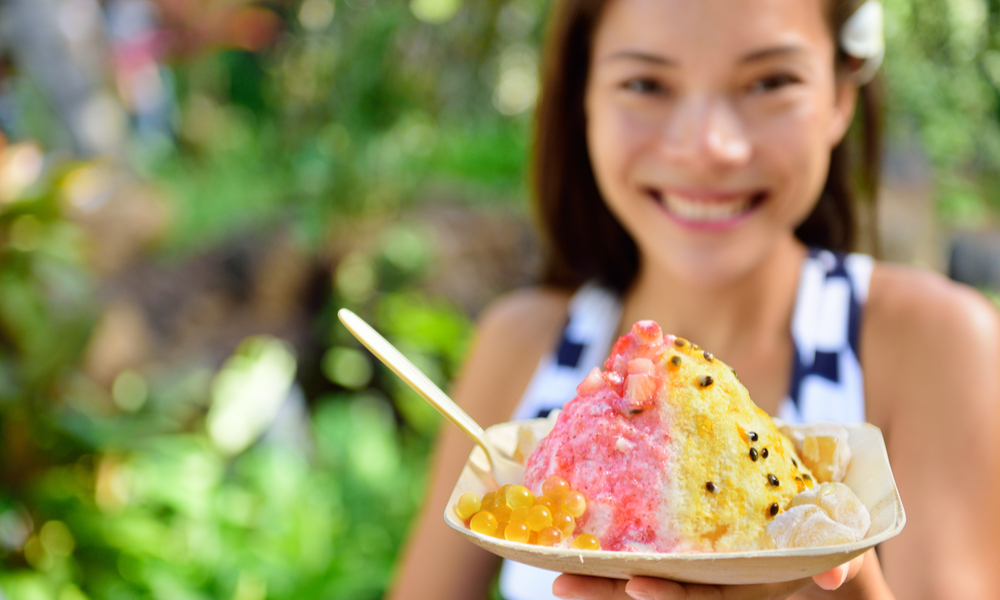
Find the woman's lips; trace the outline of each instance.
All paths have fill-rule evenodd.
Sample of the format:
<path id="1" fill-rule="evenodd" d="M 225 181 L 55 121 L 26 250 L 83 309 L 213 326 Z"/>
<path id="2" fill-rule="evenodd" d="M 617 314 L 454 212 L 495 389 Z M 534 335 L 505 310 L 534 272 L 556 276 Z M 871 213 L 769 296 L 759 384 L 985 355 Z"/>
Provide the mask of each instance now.
<path id="1" fill-rule="evenodd" d="M 760 204 L 767 195 L 763 192 L 733 193 L 664 191 L 650 189 L 649 193 L 663 206 L 670 215 L 685 223 L 704 225 L 727 224 L 750 212 Z"/>

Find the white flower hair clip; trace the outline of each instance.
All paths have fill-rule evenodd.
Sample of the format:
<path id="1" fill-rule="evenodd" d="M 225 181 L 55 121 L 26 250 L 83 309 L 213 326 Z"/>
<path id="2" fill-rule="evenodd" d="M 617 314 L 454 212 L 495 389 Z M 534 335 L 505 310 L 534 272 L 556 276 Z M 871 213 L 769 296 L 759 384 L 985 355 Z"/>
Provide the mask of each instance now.
<path id="1" fill-rule="evenodd" d="M 839 40 L 841 49 L 850 56 L 862 60 L 862 64 L 855 75 L 859 85 L 865 85 L 873 79 L 881 64 L 884 57 L 885 47 L 883 28 L 883 6 L 878 0 L 866 0 L 847 20 L 842 27 Z"/>

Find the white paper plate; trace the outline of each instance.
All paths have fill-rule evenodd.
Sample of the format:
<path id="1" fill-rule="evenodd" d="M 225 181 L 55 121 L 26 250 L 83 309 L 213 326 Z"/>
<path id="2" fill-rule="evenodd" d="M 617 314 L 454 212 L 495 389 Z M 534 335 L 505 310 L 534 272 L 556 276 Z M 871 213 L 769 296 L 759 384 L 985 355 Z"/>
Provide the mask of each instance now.
<path id="1" fill-rule="evenodd" d="M 856 543 L 803 549 L 766 550 L 742 552 L 686 554 L 591 551 L 543 547 L 517 543 L 478 534 L 468 529 L 453 509 L 461 493 L 473 492 L 480 496 L 494 488 L 483 475 L 487 467 L 486 457 L 478 447 L 474 449 L 454 489 L 445 512 L 447 523 L 475 544 L 499 556 L 544 569 L 568 573 L 623 579 L 639 576 L 652 576 L 694 583 L 727 584 L 767 583 L 799 579 L 823 572 L 847 561 L 879 543 L 897 535 L 905 525 L 905 513 L 894 482 L 880 429 L 868 424 L 847 426 L 852 459 L 844 481 L 858 496 L 870 512 L 871 527 L 866 538 Z M 498 424 L 485 431 L 502 449 L 514 450 L 519 425 L 526 424 L 544 435 L 551 422 L 544 419 Z"/>

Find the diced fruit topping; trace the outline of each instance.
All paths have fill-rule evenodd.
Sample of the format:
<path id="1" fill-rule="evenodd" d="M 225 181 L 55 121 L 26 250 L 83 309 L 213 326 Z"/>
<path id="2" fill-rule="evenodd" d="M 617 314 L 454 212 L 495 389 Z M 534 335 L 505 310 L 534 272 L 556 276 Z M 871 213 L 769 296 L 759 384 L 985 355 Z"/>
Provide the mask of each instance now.
<path id="1" fill-rule="evenodd" d="M 594 367 L 584 380 L 577 386 L 577 392 L 581 395 L 590 394 L 606 386 L 606 382 L 600 369 L 596 367 Z"/>

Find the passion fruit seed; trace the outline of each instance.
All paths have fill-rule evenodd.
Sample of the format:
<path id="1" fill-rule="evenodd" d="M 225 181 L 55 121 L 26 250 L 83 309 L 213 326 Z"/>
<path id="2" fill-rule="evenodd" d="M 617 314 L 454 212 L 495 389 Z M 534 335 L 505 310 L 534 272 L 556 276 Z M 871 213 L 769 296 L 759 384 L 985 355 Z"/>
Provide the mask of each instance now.
<path id="1" fill-rule="evenodd" d="M 752 461 L 757 461 L 758 459 L 758 452 L 755 448 L 751 447 L 749 453 L 749 455 Z"/>
<path id="2" fill-rule="evenodd" d="M 751 441 L 758 441 L 759 437 L 757 433 L 752 431 L 747 433 Z"/>
<path id="3" fill-rule="evenodd" d="M 674 367 L 678 367 L 681 365 L 682 361 L 681 357 L 678 355 L 673 355 L 675 356 L 671 357 L 670 362 Z"/>
<path id="4" fill-rule="evenodd" d="M 469 519 L 474 515 L 481 510 L 482 501 L 475 493 L 468 492 L 460 496 L 456 504 L 456 512 L 463 521 Z"/>
<path id="5" fill-rule="evenodd" d="M 761 457 L 765 459 L 768 458 L 769 454 L 769 452 L 767 448 L 766 447 L 761 449 Z"/>
<path id="6" fill-rule="evenodd" d="M 697 378 L 697 381 L 700 387 L 707 387 L 713 384 L 714 380 L 711 375 L 702 375 Z"/>
<path id="7" fill-rule="evenodd" d="M 703 355 L 706 360 L 710 362 L 712 361 L 714 357 L 713 354 L 707 351 L 704 351 Z"/>
<path id="8" fill-rule="evenodd" d="M 684 338 L 676 338 L 674 342 L 675 346 L 679 348 L 681 348 L 685 347 L 688 343 Z"/>
<path id="9" fill-rule="evenodd" d="M 572 548 L 580 550 L 600 550 L 600 544 L 598 539 L 594 536 L 590 534 L 582 534 L 573 539 L 571 546 Z"/>
<path id="10" fill-rule="evenodd" d="M 710 481 L 706 483 L 706 490 L 712 493 L 716 493 L 719 489 L 717 485 L 713 482 Z"/>
<path id="11" fill-rule="evenodd" d="M 767 475 L 768 481 L 771 485 L 776 487 L 779 486 L 779 481 L 776 476 L 775 477 L 772 473 Z"/>
<path id="12" fill-rule="evenodd" d="M 772 503 L 769 509 L 769 512 L 771 516 L 775 516 L 778 514 L 779 510 L 779 505 L 776 503 Z"/>

